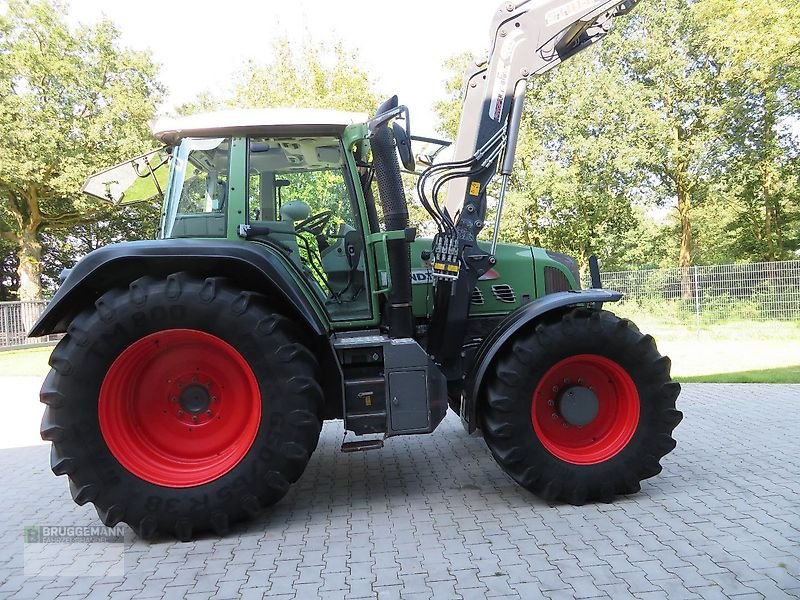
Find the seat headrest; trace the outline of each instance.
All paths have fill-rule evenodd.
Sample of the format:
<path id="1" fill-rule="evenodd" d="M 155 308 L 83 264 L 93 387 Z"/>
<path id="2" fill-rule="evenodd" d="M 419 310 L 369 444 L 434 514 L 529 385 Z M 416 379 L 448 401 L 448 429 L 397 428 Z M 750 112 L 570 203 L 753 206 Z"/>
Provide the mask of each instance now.
<path id="1" fill-rule="evenodd" d="M 306 203 L 302 201 L 291 201 L 282 205 L 280 211 L 281 219 L 294 222 L 306 219 L 310 216 L 310 206 Z"/>

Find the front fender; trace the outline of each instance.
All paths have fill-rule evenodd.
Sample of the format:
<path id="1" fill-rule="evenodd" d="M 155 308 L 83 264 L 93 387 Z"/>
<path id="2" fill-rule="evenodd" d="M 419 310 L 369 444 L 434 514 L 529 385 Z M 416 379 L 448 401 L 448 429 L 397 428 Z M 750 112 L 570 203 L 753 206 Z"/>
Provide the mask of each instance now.
<path id="1" fill-rule="evenodd" d="M 188 271 L 200 277 L 221 276 L 231 279 L 242 289 L 263 293 L 285 314 L 304 323 L 314 335 L 323 336 L 328 333 L 328 327 L 313 299 L 313 294 L 300 277 L 293 277 L 288 262 L 275 255 L 274 250 L 255 242 L 239 242 L 205 239 L 174 239 L 166 240 L 131 242 L 109 245 L 92 252 L 82 259 L 71 269 L 49 305 L 30 331 L 29 336 L 34 337 L 65 332 L 72 318 L 81 310 L 92 304 L 102 293 L 114 287 L 124 286 L 144 275 L 165 276 L 178 271 Z"/>
<path id="2" fill-rule="evenodd" d="M 497 354 L 521 328 L 549 313 L 554 313 L 573 306 L 619 301 L 623 295 L 619 292 L 599 288 L 559 292 L 545 295 L 523 306 L 511 313 L 485 338 L 475 354 L 475 358 L 467 374 L 461 410 L 461 416 L 465 427 L 470 433 L 477 428 L 477 405 L 484 377 L 492 364 Z"/>

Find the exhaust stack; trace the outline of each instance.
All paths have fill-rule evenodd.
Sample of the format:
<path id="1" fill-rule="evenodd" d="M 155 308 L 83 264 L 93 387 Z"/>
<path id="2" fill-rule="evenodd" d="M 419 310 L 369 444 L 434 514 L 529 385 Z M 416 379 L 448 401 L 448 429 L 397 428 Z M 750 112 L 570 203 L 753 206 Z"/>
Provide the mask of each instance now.
<path id="1" fill-rule="evenodd" d="M 370 124 L 371 135 L 370 139 L 373 156 L 373 161 L 385 223 L 386 231 L 407 231 L 408 235 L 403 239 L 387 241 L 388 259 L 388 268 L 392 284 L 388 297 L 387 320 L 390 338 L 407 338 L 413 335 L 413 319 L 411 303 L 410 264 L 410 252 L 409 239 L 414 233 L 408 231 L 408 212 L 395 145 L 395 136 L 389 122 L 398 112 L 398 97 L 394 96 L 378 107 L 376 116 Z M 387 113 L 393 113 L 387 117 Z"/>

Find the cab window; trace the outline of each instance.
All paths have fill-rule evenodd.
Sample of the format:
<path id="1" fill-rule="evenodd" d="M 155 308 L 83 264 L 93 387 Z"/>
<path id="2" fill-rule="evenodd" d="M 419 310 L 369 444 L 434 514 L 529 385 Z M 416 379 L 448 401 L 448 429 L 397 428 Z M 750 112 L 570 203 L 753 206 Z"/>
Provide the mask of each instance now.
<path id="1" fill-rule="evenodd" d="M 174 159 L 173 178 L 170 188 L 165 221 L 164 237 L 170 238 L 193 237 L 226 237 L 227 226 L 226 217 L 226 208 L 230 162 L 230 138 L 196 139 L 190 138 L 183 140 Z"/>
<path id="2" fill-rule="evenodd" d="M 371 314 L 364 261 L 364 238 L 346 167 L 341 141 L 334 137 L 264 138 L 249 139 L 247 209 L 249 222 L 264 224 L 269 233 L 260 236 L 265 243 L 270 243 L 282 250 L 319 295 L 333 320 L 356 320 L 370 318 Z"/>

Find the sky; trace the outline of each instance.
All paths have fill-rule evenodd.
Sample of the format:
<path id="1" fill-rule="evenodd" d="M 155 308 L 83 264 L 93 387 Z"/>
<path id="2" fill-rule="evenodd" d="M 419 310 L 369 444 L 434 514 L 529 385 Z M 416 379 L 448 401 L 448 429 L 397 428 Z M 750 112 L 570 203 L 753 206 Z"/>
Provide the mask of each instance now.
<path id="1" fill-rule="evenodd" d="M 435 134 L 436 118 L 432 111 L 433 102 L 444 97 L 443 83 L 447 76 L 442 65 L 446 59 L 467 49 L 484 56 L 488 48 L 490 22 L 500 3 L 496 0 L 406 0 L 399 2 L 352 0 L 293 0 L 288 2 L 241 0 L 209 1 L 165 0 L 71 0 L 69 19 L 72 23 L 93 23 L 106 16 L 121 30 L 123 45 L 140 50 L 149 49 L 161 69 L 161 80 L 169 91 L 162 112 L 193 99 L 203 90 L 222 97 L 231 89 L 232 76 L 250 59 L 260 62 L 269 60 L 272 41 L 279 34 L 298 41 L 310 38 L 314 42 L 341 40 L 362 59 L 361 67 L 372 76 L 376 89 L 386 96 L 398 93 L 401 103 L 410 107 L 414 134 Z"/>

